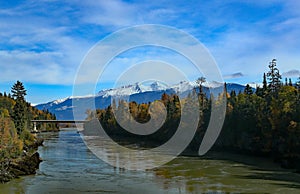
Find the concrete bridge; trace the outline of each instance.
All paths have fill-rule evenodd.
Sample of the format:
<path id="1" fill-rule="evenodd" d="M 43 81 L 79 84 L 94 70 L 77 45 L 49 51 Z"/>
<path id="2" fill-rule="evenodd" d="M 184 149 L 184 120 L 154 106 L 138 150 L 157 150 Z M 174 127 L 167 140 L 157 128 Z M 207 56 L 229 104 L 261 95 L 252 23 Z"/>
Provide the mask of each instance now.
<path id="1" fill-rule="evenodd" d="M 64 123 L 83 123 L 83 124 L 87 122 L 86 120 L 31 120 L 31 123 L 32 121 L 34 127 L 33 128 L 33 132 L 38 132 L 36 125 L 37 127 L 37 123 L 57 123 L 55 124 Z"/>

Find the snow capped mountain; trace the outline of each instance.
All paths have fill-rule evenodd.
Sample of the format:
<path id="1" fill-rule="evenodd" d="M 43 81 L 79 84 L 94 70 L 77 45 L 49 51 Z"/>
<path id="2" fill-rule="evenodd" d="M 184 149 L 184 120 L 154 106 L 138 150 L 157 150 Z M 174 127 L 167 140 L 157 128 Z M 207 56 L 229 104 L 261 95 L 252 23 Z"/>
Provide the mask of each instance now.
<path id="1" fill-rule="evenodd" d="M 98 96 L 106 97 L 113 96 L 129 96 L 135 94 L 141 93 L 148 92 L 162 91 L 171 90 L 175 91 L 175 93 L 181 93 L 192 90 L 193 88 L 198 87 L 198 84 L 195 82 L 182 81 L 177 84 L 174 85 L 169 87 L 166 85 L 162 83 L 155 81 L 154 83 L 148 84 L 136 83 L 131 85 L 123 86 L 118 88 L 101 90 L 97 95 Z M 219 87 L 223 85 L 223 83 L 212 81 L 214 82 L 207 82 L 202 85 L 205 87 L 210 88 L 214 88 Z"/>
<path id="2" fill-rule="evenodd" d="M 54 99 L 53 104 L 58 104 L 63 102 L 72 97 L 68 97 L 66 98 L 55 100 Z"/>
<path id="3" fill-rule="evenodd" d="M 158 82 L 154 82 L 149 85 L 145 85 L 137 82 L 137 83 L 131 85 L 123 86 L 118 88 L 101 90 L 97 95 L 98 96 L 106 97 L 113 96 L 128 96 L 139 93 L 155 91 L 160 91 L 168 89 L 167 86 L 164 85 Z"/>
<path id="4" fill-rule="evenodd" d="M 262 89 L 263 85 L 262 83 L 251 82 L 249 83 L 248 83 L 250 87 L 254 88 L 255 90 L 257 87 L 261 87 Z M 247 85 L 246 83 L 245 86 Z"/>
<path id="5" fill-rule="evenodd" d="M 162 83 L 156 81 L 150 84 L 143 84 L 138 82 L 134 84 L 124 86 L 116 88 L 110 89 L 105 89 L 98 92 L 96 96 L 92 95 L 80 96 L 71 96 L 64 98 L 52 101 L 51 103 L 56 105 L 75 98 L 85 98 L 98 97 L 100 96 L 104 98 L 107 97 L 114 96 L 118 97 L 119 96 L 129 96 L 135 94 L 147 92 L 164 91 L 168 90 L 172 90 L 176 93 L 181 93 L 192 90 L 194 88 L 199 86 L 196 82 L 192 82 L 182 81 L 170 87 Z M 215 82 L 209 82 L 203 83 L 203 86 L 208 88 L 212 88 L 219 87 L 223 85 L 223 83 L 217 82 L 213 81 Z"/>
<path id="6" fill-rule="evenodd" d="M 197 86 L 195 82 L 193 82 L 181 81 L 181 82 L 177 84 L 172 86 L 171 89 L 173 89 L 176 93 L 180 93 L 191 90 L 195 87 Z"/>
<path id="7" fill-rule="evenodd" d="M 180 83 L 170 86 L 164 84 L 159 82 L 147 83 L 137 83 L 112 89 L 108 89 L 102 90 L 95 95 L 81 96 L 72 96 L 42 104 L 36 106 L 39 110 L 47 109 L 56 115 L 57 119 L 66 120 L 72 120 L 74 111 L 81 114 L 81 119 L 85 119 L 85 113 L 87 109 L 93 109 L 94 105 L 96 105 L 96 108 L 105 108 L 111 104 L 111 99 L 114 98 L 128 97 L 129 101 L 135 101 L 138 103 L 147 103 L 156 100 L 160 99 L 163 93 L 172 94 L 178 94 L 182 97 L 186 96 L 191 91 L 195 88 L 198 89 L 198 84 L 194 82 L 181 81 Z M 218 93 L 223 92 L 217 90 L 224 84 L 217 82 L 207 82 L 203 84 L 205 93 L 210 94 L 209 88 L 216 88 Z M 227 86 L 227 90 L 229 93 L 232 89 L 238 92 L 245 88 L 245 86 L 237 84 L 232 84 L 228 83 Z M 76 104 L 74 107 L 73 101 L 76 100 Z"/>
<path id="8" fill-rule="evenodd" d="M 150 85 L 151 90 L 154 91 L 164 90 L 168 89 L 167 85 L 165 85 L 159 82 L 156 81 L 154 82 Z"/>
<path id="9" fill-rule="evenodd" d="M 71 96 L 64 98 L 52 101 L 51 103 L 57 105 L 62 103 L 68 100 L 71 100 L 75 98 L 78 99 L 83 98 L 87 98 L 94 97 L 94 95 L 88 95 L 84 96 L 74 96 L 76 97 L 72 96 Z"/>
<path id="10" fill-rule="evenodd" d="M 225 84 L 220 82 L 214 81 L 210 82 L 207 82 L 203 83 L 203 86 L 209 88 L 215 88 L 220 87 L 224 85 Z"/>

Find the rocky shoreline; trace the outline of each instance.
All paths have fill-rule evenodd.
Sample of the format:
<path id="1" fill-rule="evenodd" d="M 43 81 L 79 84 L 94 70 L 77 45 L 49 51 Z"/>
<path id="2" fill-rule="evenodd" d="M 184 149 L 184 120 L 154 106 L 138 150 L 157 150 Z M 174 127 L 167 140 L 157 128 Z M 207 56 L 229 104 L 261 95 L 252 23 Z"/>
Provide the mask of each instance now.
<path id="1" fill-rule="evenodd" d="M 19 158 L 15 159 L 6 159 L 0 163 L 0 183 L 4 183 L 9 181 L 15 178 L 26 175 L 30 175 L 35 174 L 37 169 L 39 168 L 39 164 L 40 164 L 42 160 L 40 157 L 39 153 L 37 152 L 37 148 L 43 144 L 43 140 L 41 139 L 37 139 L 33 145 L 28 149 L 32 151 L 25 152 L 24 150 L 24 154 Z"/>

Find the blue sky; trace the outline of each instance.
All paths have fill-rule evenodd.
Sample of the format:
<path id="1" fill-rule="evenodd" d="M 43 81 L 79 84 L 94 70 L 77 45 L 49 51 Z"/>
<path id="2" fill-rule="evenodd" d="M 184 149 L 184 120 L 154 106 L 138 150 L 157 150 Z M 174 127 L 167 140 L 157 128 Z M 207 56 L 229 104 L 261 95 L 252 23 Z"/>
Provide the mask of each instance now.
<path id="1" fill-rule="evenodd" d="M 171 26 L 189 33 L 205 45 L 215 59 L 225 80 L 229 82 L 236 82 L 244 84 L 250 82 L 261 82 L 262 73 L 267 71 L 268 62 L 274 58 L 278 59 L 278 66 L 284 76 L 293 78 L 300 77 L 300 14 L 299 10 L 300 0 L 276 0 L 254 1 L 250 0 L 206 1 L 202 0 L 192 1 L 136 1 L 132 0 L 126 1 L 117 0 L 83 1 L 75 0 L 65 1 L 61 0 L 21 1 L 11 0 L 13 1 L 0 1 L 0 91 L 9 92 L 12 84 L 17 80 L 23 81 L 28 91 L 27 100 L 35 104 L 65 97 L 72 95 L 72 85 L 81 62 L 90 48 L 107 35 L 126 27 L 144 24 L 158 24 Z M 121 56 L 115 61 L 122 64 L 136 62 L 136 56 L 141 55 L 141 51 Z M 108 78 L 96 89 L 108 88 L 113 86 L 113 81 Z M 147 56 L 158 56 L 159 50 L 153 51 L 149 50 Z"/>

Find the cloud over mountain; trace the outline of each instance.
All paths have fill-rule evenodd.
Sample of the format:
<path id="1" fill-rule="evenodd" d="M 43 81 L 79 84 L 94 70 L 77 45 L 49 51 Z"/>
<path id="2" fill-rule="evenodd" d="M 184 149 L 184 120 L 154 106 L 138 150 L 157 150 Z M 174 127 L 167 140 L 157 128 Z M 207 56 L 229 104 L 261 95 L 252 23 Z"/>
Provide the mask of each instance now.
<path id="1" fill-rule="evenodd" d="M 283 78 L 284 77 L 300 77 L 300 71 L 298 70 L 297 70 L 294 69 L 289 71 L 282 73 Z"/>
<path id="2" fill-rule="evenodd" d="M 236 72 L 238 73 L 229 74 L 224 76 L 224 79 L 231 79 L 244 77 L 244 74 L 240 72 Z"/>

